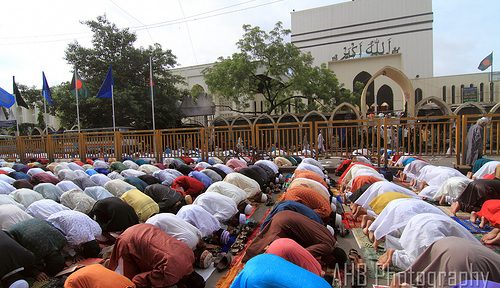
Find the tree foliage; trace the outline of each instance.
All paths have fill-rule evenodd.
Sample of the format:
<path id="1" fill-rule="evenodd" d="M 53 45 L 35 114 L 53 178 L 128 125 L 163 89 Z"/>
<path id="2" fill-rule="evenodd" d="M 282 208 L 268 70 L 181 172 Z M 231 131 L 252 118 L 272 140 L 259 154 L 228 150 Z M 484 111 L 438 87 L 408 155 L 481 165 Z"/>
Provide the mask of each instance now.
<path id="1" fill-rule="evenodd" d="M 267 113 L 276 112 L 278 108 L 288 107 L 289 104 L 296 107 L 299 111 L 318 109 L 323 110 L 331 110 L 335 105 L 345 101 L 352 102 L 351 93 L 340 85 L 334 73 L 324 65 L 319 67 L 313 66 L 313 58 L 310 53 L 303 53 L 291 43 L 284 42 L 284 38 L 290 34 L 290 30 L 282 28 L 282 22 L 277 22 L 273 30 L 267 33 L 256 26 L 244 25 L 244 36 L 237 42 L 237 46 L 240 51 L 227 58 L 220 57 L 214 66 L 204 71 L 205 80 L 211 92 L 223 98 L 233 101 L 239 109 L 248 108 L 251 102 L 255 99 L 255 95 L 261 94 L 267 103 Z"/>
<path id="2" fill-rule="evenodd" d="M 65 58 L 70 65 L 76 67 L 88 90 L 88 97 L 79 97 L 79 104 L 81 128 L 112 127 L 112 112 L 111 99 L 101 99 L 95 97 L 106 75 L 109 65 L 113 65 L 115 113 L 117 126 L 125 126 L 140 129 L 151 129 L 152 121 L 149 73 L 149 57 L 152 57 L 153 67 L 155 114 L 156 128 L 172 127 L 178 124 L 181 116 L 178 107 L 178 102 L 189 92 L 178 89 L 175 85 L 183 81 L 181 77 L 172 74 L 169 69 L 176 65 L 176 58 L 170 50 L 164 50 L 159 43 L 145 48 L 135 48 L 134 44 L 137 39 L 136 35 L 127 29 L 120 29 L 114 24 L 107 20 L 105 16 L 100 16 L 95 20 L 82 22 L 93 31 L 92 48 L 84 47 L 77 42 L 69 44 L 65 52 Z M 57 115 L 61 120 L 63 126 L 70 128 L 77 123 L 75 94 L 69 91 L 72 74 L 68 74 L 68 82 L 52 88 L 53 97 L 56 104 Z"/>

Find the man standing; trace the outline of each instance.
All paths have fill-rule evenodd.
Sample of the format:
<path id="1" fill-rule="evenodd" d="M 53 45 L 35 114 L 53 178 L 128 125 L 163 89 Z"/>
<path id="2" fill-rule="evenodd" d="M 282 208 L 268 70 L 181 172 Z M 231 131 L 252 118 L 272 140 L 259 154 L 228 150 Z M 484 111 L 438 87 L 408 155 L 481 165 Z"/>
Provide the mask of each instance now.
<path id="1" fill-rule="evenodd" d="M 466 153 L 465 160 L 466 165 L 472 166 L 477 159 L 482 158 L 483 152 L 483 135 L 484 127 L 490 123 L 490 119 L 486 117 L 482 117 L 473 125 L 470 128 L 467 135 L 466 149 Z"/>
<path id="2" fill-rule="evenodd" d="M 318 153 L 322 154 L 323 153 L 325 152 L 324 140 L 321 130 L 319 130 L 317 141 L 318 149 Z"/>

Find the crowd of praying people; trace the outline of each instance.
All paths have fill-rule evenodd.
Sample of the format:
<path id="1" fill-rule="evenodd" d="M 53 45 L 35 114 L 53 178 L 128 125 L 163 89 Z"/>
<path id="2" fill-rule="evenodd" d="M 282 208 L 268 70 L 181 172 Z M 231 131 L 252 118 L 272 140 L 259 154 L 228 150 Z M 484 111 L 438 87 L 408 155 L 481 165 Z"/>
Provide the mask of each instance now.
<path id="1" fill-rule="evenodd" d="M 372 163 L 367 151 L 355 151 L 336 168 L 336 182 L 317 159 L 295 156 L 281 157 L 249 163 L 241 158 L 233 158 L 224 163 L 216 157 L 201 159 L 187 157 L 167 158 L 160 164 L 148 159 L 127 159 L 122 162 L 111 159 L 91 159 L 50 163 L 42 158 L 25 164 L 0 161 L 0 208 L 1 288 L 29 287 L 33 281 L 46 281 L 61 274 L 64 287 L 75 288 L 98 287 L 205 287 L 206 279 L 198 271 L 212 267 L 220 271 L 232 268 L 234 257 L 240 256 L 242 266 L 229 285 L 233 288 L 281 287 L 333 287 L 338 270 L 357 273 L 366 268 L 366 257 L 354 248 L 346 253 L 339 245 L 349 233 L 345 223 L 349 217 L 360 223 L 360 230 L 372 244 L 373 249 L 382 251 L 376 262 L 380 268 L 401 271 L 392 275 L 390 287 L 480 287 L 472 285 L 500 285 L 500 256 L 491 247 L 500 246 L 500 162 L 483 158 L 473 142 L 470 174 L 465 175 L 453 168 L 433 165 L 423 158 L 411 155 L 393 155 L 389 162 L 400 172 L 394 175 L 387 169 L 381 169 Z M 468 213 L 470 223 L 485 231 L 481 237 L 475 237 L 456 215 Z M 67 273 L 64 269 L 83 259 L 96 260 Z M 262 219 L 253 219 L 252 215 L 261 206 L 270 207 Z M 281 167 L 293 167 L 294 171 L 287 175 L 281 173 Z"/>
<path id="2" fill-rule="evenodd" d="M 79 161 L 49 163 L 42 159 L 25 164 L 0 161 L 0 244 L 2 253 L 0 277 L 2 287 L 29 287 L 28 280 L 45 281 L 61 272 L 66 267 L 82 259 L 103 259 L 98 264 L 88 265 L 69 276 L 64 283 L 65 287 L 190 287 L 205 287 L 205 279 L 196 272 L 197 268 L 204 269 L 213 264 L 221 272 L 231 264 L 231 253 L 237 254 L 244 248 L 245 238 L 239 236 L 252 230 L 256 225 L 249 216 L 254 212 L 256 204 L 273 205 L 272 194 L 281 190 L 278 166 L 274 161 L 262 160 L 250 165 L 239 159 L 231 159 L 225 164 L 218 158 L 212 157 L 206 162 L 194 158 L 167 158 L 161 163 L 150 163 L 150 159 L 128 159 L 123 162 L 99 159 Z"/>

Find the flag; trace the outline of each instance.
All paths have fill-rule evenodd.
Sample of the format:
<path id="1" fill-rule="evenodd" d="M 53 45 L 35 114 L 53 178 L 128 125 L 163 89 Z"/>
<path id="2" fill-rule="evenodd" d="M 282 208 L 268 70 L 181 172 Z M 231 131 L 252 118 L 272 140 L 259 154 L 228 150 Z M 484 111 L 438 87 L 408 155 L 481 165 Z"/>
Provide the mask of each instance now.
<path id="1" fill-rule="evenodd" d="M 112 74 L 112 66 L 110 65 L 105 79 L 101 86 L 97 95 L 97 98 L 112 98 L 112 88 L 114 84 L 114 82 Z"/>
<path id="2" fill-rule="evenodd" d="M 53 101 L 51 97 L 51 92 L 45 76 L 44 72 L 42 72 L 43 79 L 43 83 L 42 94 L 45 99 L 49 105 L 53 105 Z"/>
<path id="3" fill-rule="evenodd" d="M 485 70 L 491 66 L 493 61 L 493 52 L 492 52 L 481 61 L 478 67 L 479 70 L 483 71 Z"/>
<path id="4" fill-rule="evenodd" d="M 11 108 L 14 104 L 15 103 L 15 99 L 14 95 L 11 94 L 4 90 L 5 89 L 0 88 L 0 106 L 7 108 Z"/>
<path id="5" fill-rule="evenodd" d="M 23 107 L 27 109 L 29 109 L 28 105 L 27 104 L 24 99 L 23 99 L 21 94 L 18 88 L 18 87 L 15 82 L 15 78 L 13 75 L 13 90 L 16 100 L 17 104 L 19 107 Z"/>
<path id="6" fill-rule="evenodd" d="M 88 91 L 85 84 L 80 77 L 77 71 L 76 74 L 76 80 L 77 78 L 76 84 L 76 88 L 78 91 L 78 95 L 82 97 L 87 97 L 88 93 Z M 70 90 L 73 92 L 71 93 L 75 93 L 75 78 L 74 73 L 71 81 L 70 88 Z"/>

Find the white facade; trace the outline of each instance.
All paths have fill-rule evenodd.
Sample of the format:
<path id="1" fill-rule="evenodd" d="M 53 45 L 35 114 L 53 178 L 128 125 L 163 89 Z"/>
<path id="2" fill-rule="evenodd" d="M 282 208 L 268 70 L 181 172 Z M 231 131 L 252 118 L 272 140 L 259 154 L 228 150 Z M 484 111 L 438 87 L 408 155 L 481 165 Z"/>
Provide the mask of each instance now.
<path id="1" fill-rule="evenodd" d="M 433 76 L 433 35 L 432 30 L 433 16 L 431 0 L 355 0 L 333 5 L 295 12 L 291 13 L 292 33 L 291 42 L 305 52 L 310 52 L 315 59 L 315 64 L 318 65 L 332 61 L 350 59 L 375 57 L 378 55 L 401 54 L 400 67 L 394 67 L 403 71 L 409 78 Z"/>
<path id="2" fill-rule="evenodd" d="M 355 82 L 366 82 L 373 75 L 386 66 L 390 66 L 399 70 L 409 79 L 413 88 L 413 98 L 409 100 L 419 105 L 416 109 L 425 108 L 427 100 L 437 102 L 444 114 L 453 112 L 466 111 L 465 106 L 476 107 L 466 113 L 487 113 L 500 100 L 500 75 L 495 72 L 493 96 L 490 92 L 489 73 L 481 73 L 433 77 L 433 23 L 432 0 L 354 0 L 328 6 L 315 8 L 291 13 L 291 42 L 304 52 L 309 52 L 313 56 L 315 65 L 326 64 L 336 75 L 345 88 L 355 92 Z M 389 78 L 381 76 L 376 78 L 369 87 L 366 99 L 365 107 L 373 107 L 376 99 L 378 107 L 387 104 L 392 111 L 404 111 L 403 93 L 399 85 Z M 195 84 L 199 84 L 207 91 L 207 87 L 203 80 L 202 70 L 214 64 L 202 65 L 176 69 L 173 72 L 186 77 L 189 89 Z M 248 111 L 260 113 L 263 100 L 256 96 L 256 103 L 251 103 Z M 463 88 L 469 92 L 477 87 L 477 97 L 474 102 L 469 96 L 464 105 Z M 216 109 L 216 115 L 228 116 L 232 114 L 228 109 Z M 217 105 L 233 105 L 230 103 L 221 103 L 216 100 Z"/>
<path id="3" fill-rule="evenodd" d="M 38 120 L 39 109 L 37 107 L 33 109 L 28 109 L 21 107 L 17 106 L 15 103 L 11 108 L 9 112 L 9 120 L 16 120 L 20 124 L 26 123 L 37 124 Z M 47 127 L 55 131 L 60 128 L 60 122 L 58 118 L 47 113 L 46 116 Z M 5 115 L 1 115 L 0 120 L 6 120 Z"/>

